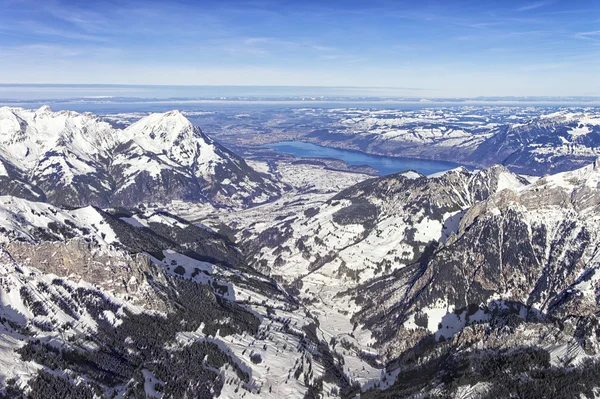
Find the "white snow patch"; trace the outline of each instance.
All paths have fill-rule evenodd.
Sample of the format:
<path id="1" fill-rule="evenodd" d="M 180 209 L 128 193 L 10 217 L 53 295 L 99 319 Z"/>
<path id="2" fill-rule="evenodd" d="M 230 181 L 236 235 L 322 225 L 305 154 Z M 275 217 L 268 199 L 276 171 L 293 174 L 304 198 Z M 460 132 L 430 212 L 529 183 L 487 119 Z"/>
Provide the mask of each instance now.
<path id="1" fill-rule="evenodd" d="M 421 177 L 422 177 L 422 175 L 414 171 L 408 171 L 401 174 L 403 176 L 410 179 L 417 179 Z"/>
<path id="2" fill-rule="evenodd" d="M 443 235 L 443 226 L 441 222 L 437 220 L 431 219 L 424 217 L 419 223 L 414 225 L 416 230 L 415 235 L 415 240 L 426 243 L 432 241 L 439 241 Z"/>
<path id="3" fill-rule="evenodd" d="M 579 127 L 575 127 L 568 131 L 568 134 L 575 137 L 586 135 L 590 133 L 591 133 L 591 129 L 587 126 L 577 126 Z"/>
<path id="4" fill-rule="evenodd" d="M 501 191 L 505 189 L 518 190 L 526 186 L 517 178 L 517 176 L 511 173 L 505 172 L 501 172 L 498 177 L 498 184 L 497 191 Z"/>

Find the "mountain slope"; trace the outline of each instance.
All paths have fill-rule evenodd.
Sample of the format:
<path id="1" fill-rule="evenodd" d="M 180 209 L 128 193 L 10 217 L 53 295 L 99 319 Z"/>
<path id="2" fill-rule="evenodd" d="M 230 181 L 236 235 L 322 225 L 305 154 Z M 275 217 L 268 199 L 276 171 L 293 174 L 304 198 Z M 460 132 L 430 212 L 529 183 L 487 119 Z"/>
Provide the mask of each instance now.
<path id="1" fill-rule="evenodd" d="M 117 189 L 114 195 L 114 201 L 126 207 L 143 201 L 150 202 L 164 202 L 174 198 L 193 202 L 206 201 L 224 205 L 247 204 L 266 202 L 274 197 L 282 189 L 275 182 L 253 170 L 245 161 L 209 138 L 193 125 L 177 110 L 168 113 L 151 115 L 131 125 L 123 131 L 122 143 L 117 149 L 111 167 L 112 176 L 115 176 Z"/>
<path id="2" fill-rule="evenodd" d="M 155 208 L 104 211 L 91 207 L 68 210 L 15 197 L 0 197 L 1 281 L 0 356 L 7 366 L 0 376 L 5 393 L 50 396 L 50 391 L 78 395 L 182 397 L 186 395 L 208 397 L 300 397 L 321 395 L 337 397 L 436 397 L 574 397 L 589 396 L 599 384 L 598 269 L 600 164 L 528 182 L 500 166 L 474 172 L 459 169 L 428 177 L 412 172 L 364 180 L 330 197 L 306 190 L 296 197 L 242 211 L 247 228 L 237 225 L 245 254 L 226 237 Z M 274 280 L 252 269 L 244 255 L 283 284 L 285 292 Z"/>
<path id="3" fill-rule="evenodd" d="M 20 169 L 6 160 L 0 157 L 0 195 L 11 195 L 31 200 L 44 201 L 46 198 L 42 190 L 37 187 L 30 184 L 27 180 L 27 178 Z"/>
<path id="4" fill-rule="evenodd" d="M 116 129 L 92 114 L 81 114 L 67 111 L 53 112 L 46 106 L 35 111 L 5 107 L 0 109 L 0 157 L 13 169 L 13 173 L 3 173 L 1 189 L 7 194 L 22 195 L 32 199 L 37 194 L 51 203 L 61 206 L 133 206 L 143 202 L 168 202 L 172 200 L 182 200 L 196 202 L 209 202 L 221 206 L 246 206 L 267 201 L 279 196 L 284 187 L 271 178 L 255 171 L 242 159 L 209 138 L 177 111 L 147 116 L 123 130 Z"/>
<path id="5" fill-rule="evenodd" d="M 225 238 L 202 226 L 192 225 L 172 215 L 160 212 L 130 213 L 109 213 L 90 207 L 68 210 L 12 197 L 0 197 L 2 220 L 0 258 L 0 353 L 3 365 L 0 375 L 0 392 L 11 397 L 54 398 L 63 397 L 156 397 L 169 398 L 192 397 L 300 397 L 332 391 L 348 392 L 354 389 L 320 333 L 317 322 L 271 280 L 246 266 L 238 250 Z"/>
<path id="6" fill-rule="evenodd" d="M 359 309 L 352 321 L 372 332 L 378 349 L 398 367 L 399 378 L 389 394 L 410 391 L 401 383 L 403 373 L 432 373 L 424 385 L 416 385 L 411 393 L 442 388 L 446 395 L 457 396 L 461 385 L 467 381 L 484 383 L 473 396 L 506 397 L 528 391 L 535 397 L 542 397 L 551 388 L 553 397 L 567 397 L 589 391 L 600 382 L 598 374 L 585 376 L 583 369 L 596 370 L 600 347 L 597 337 L 598 269 L 600 241 L 598 234 L 600 197 L 599 193 L 600 169 L 598 163 L 575 171 L 549 176 L 527 186 L 503 190 L 472 206 L 463 216 L 458 231 L 426 258 L 386 276 L 368 282 L 350 294 Z M 514 364 L 529 374 L 525 380 L 480 370 L 482 356 L 496 363 L 509 353 L 522 353 L 524 357 Z M 574 391 L 562 391 L 565 379 L 579 380 L 580 388 Z M 545 388 L 534 388 L 536 383 L 527 383 L 527 378 L 551 378 Z M 424 367 L 430 359 L 433 364 L 446 364 L 427 371 Z M 457 364 L 471 364 L 465 370 Z"/>
<path id="7" fill-rule="evenodd" d="M 246 230 L 243 239 L 248 241 L 248 255 L 255 260 L 256 266 L 288 283 L 323 268 L 328 269 L 328 273 L 346 273 L 357 281 L 362 281 L 402 267 L 419 259 L 431 242 L 443 241 L 455 230 L 462 215 L 470 206 L 496 192 L 508 187 L 520 187 L 529 183 L 502 167 L 495 167 L 474 173 L 461 168 L 428 178 L 412 171 L 366 180 L 342 191 L 334 196 L 322 206 L 304 210 L 303 214 L 291 213 L 281 215 L 270 225 L 260 224 L 256 230 Z"/>
<path id="8" fill-rule="evenodd" d="M 354 371 L 366 397 L 418 397 L 422 396 L 463 397 L 511 397 L 519 392 L 545 392 L 547 396 L 566 397 L 589 392 L 600 383 L 600 374 L 585 370 L 596 370 L 600 351 L 597 315 L 600 289 L 598 269 L 600 238 L 597 233 L 600 224 L 599 163 L 574 171 L 548 176 L 531 183 L 498 165 L 475 173 L 460 169 L 429 177 L 411 172 L 365 180 L 333 196 L 327 202 L 313 205 L 306 199 L 286 203 L 280 210 L 271 205 L 260 219 L 249 219 L 238 234 L 253 265 L 278 280 L 309 309 L 345 361 L 351 364 L 353 356 L 360 356 L 382 370 L 386 379 L 368 380 L 368 371 Z M 528 374 L 523 380 L 516 378 L 519 372 L 498 373 L 493 365 L 502 362 Z M 537 386 L 536 371 L 553 381 L 544 387 Z M 564 391 L 561 387 L 570 379 L 580 384 L 578 390 Z"/>
<path id="9" fill-rule="evenodd" d="M 46 106 L 34 111 L 15 108 L 0 108 L 0 155 L 17 168 L 22 177 L 26 176 L 29 183 L 44 193 L 47 200 L 60 205 L 79 206 L 89 204 L 107 206 L 111 189 L 111 180 L 103 168 L 109 157 L 109 150 L 116 144 L 117 133 L 110 125 L 92 114 L 80 114 L 69 111 L 53 112 Z"/>
<path id="10" fill-rule="evenodd" d="M 562 111 L 537 117 L 523 123 L 505 125 L 500 127 L 495 131 L 494 135 L 479 145 L 475 151 L 465 159 L 470 162 L 479 162 L 483 160 L 484 166 L 500 163 L 517 172 L 540 175 L 577 169 L 593 161 L 599 154 L 597 150 L 600 140 L 600 119 L 596 114 L 567 112 Z"/>

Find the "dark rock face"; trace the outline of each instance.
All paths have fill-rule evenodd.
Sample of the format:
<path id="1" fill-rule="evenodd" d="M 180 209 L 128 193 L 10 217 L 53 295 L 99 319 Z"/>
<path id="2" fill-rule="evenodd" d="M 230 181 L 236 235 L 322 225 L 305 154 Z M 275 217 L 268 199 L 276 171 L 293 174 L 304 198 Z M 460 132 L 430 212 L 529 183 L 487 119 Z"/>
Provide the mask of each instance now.
<path id="1" fill-rule="evenodd" d="M 114 188 L 113 179 L 104 168 L 105 161 L 89 161 L 78 159 L 76 155 L 67 150 L 63 149 L 48 152 L 44 154 L 32 175 L 31 182 L 46 195 L 46 201 L 55 205 L 63 207 L 80 207 L 91 205 L 102 207 L 108 207 L 111 203 L 111 195 Z M 69 168 L 73 167 L 72 162 L 78 162 L 86 165 L 90 169 L 90 173 L 73 175 Z"/>
<path id="2" fill-rule="evenodd" d="M 402 351 L 414 344 L 410 337 L 427 336 L 432 331 L 437 338 L 445 336 L 444 329 L 463 328 L 471 314 L 478 313 L 467 309 L 483 309 L 488 315 L 478 317 L 488 321 L 500 302 L 500 308 L 511 309 L 506 303 L 514 303 L 513 312 L 523 317 L 523 312 L 547 319 L 556 317 L 589 316 L 597 310 L 595 274 L 596 247 L 600 241 L 596 227 L 599 193 L 595 191 L 579 197 L 577 193 L 597 180 L 597 173 L 591 165 L 584 170 L 538 182 L 519 191 L 505 190 L 492 195 L 485 200 L 474 204 L 462 218 L 458 233 L 418 262 L 391 275 L 374 280 L 357 289 L 355 294 L 363 309 L 354 318 L 371 329 L 385 348 L 388 343 L 402 341 Z M 427 310 L 438 309 L 440 313 L 433 324 L 422 321 Z M 401 327 L 412 317 L 418 328 L 412 332 Z M 571 183 L 556 186 L 564 180 Z"/>
<path id="3" fill-rule="evenodd" d="M 7 161 L 0 159 L 0 163 L 6 172 L 6 173 L 0 176 L 0 195 L 9 195 L 35 201 L 45 201 L 46 197 L 43 191 L 34 185 L 28 182 L 25 174 L 16 167 Z"/>

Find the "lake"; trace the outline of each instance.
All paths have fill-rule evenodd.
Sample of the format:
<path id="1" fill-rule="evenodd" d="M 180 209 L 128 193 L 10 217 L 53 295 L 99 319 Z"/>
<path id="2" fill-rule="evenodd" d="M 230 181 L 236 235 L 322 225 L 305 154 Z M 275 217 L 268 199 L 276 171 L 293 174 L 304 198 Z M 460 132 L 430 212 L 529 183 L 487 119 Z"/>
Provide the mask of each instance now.
<path id="1" fill-rule="evenodd" d="M 379 175 L 385 175 L 410 170 L 416 171 L 424 175 L 428 175 L 456 168 L 462 165 L 456 163 L 450 162 L 430 160 L 373 155 L 351 150 L 339 149 L 321 146 L 310 143 L 298 141 L 284 141 L 265 145 L 265 147 L 271 148 L 279 152 L 292 155 L 297 158 L 328 158 L 337 159 L 343 161 L 349 165 L 367 165 L 377 170 Z"/>

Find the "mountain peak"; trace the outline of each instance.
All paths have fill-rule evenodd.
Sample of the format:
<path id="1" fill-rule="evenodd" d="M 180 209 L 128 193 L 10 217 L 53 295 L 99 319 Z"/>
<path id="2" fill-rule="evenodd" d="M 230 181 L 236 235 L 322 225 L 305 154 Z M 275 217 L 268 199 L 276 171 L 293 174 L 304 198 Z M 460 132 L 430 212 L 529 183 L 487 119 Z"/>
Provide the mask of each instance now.
<path id="1" fill-rule="evenodd" d="M 146 136 L 154 140 L 158 138 L 162 139 L 163 142 L 170 137 L 174 139 L 176 137 L 183 131 L 194 129 L 192 124 L 178 109 L 164 113 L 154 113 L 142 118 L 125 129 L 129 133 L 135 137 Z"/>
<path id="2" fill-rule="evenodd" d="M 194 135 L 194 125 L 179 111 L 175 110 L 164 113 L 154 113 L 144 117 L 132 124 L 124 130 L 125 136 L 129 139 L 133 140 L 143 147 L 152 146 L 158 146 L 157 150 L 165 149 L 165 145 L 170 146 L 179 141 L 184 137 L 190 137 Z"/>
<path id="3" fill-rule="evenodd" d="M 44 105 L 42 106 L 36 110 L 37 115 L 38 114 L 45 113 L 51 113 L 53 112 L 50 107 L 49 105 Z"/>
<path id="4" fill-rule="evenodd" d="M 175 121 L 183 123 L 181 124 L 191 125 L 191 122 L 185 117 L 181 111 L 177 110 L 172 110 L 167 112 L 161 113 L 155 113 L 151 114 L 146 117 L 141 119 L 142 120 L 148 118 L 154 122 L 159 121 Z"/>
<path id="5" fill-rule="evenodd" d="M 168 111 L 162 114 L 166 117 L 181 117 L 185 118 L 181 112 L 181 111 L 178 110 L 177 109 L 169 111 Z"/>

